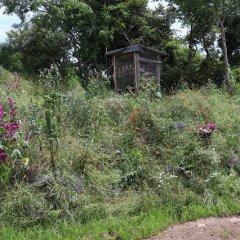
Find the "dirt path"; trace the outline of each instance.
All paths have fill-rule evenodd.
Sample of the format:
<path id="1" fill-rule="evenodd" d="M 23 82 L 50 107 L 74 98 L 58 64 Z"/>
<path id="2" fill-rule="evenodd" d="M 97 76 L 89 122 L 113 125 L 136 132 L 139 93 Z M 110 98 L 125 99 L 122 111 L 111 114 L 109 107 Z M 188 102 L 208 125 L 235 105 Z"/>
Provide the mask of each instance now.
<path id="1" fill-rule="evenodd" d="M 184 224 L 180 225 L 173 226 L 164 231 L 157 236 L 149 238 L 145 240 L 240 240 L 240 217 L 232 217 L 230 218 L 212 218 L 202 219 L 192 222 L 188 222 Z"/>

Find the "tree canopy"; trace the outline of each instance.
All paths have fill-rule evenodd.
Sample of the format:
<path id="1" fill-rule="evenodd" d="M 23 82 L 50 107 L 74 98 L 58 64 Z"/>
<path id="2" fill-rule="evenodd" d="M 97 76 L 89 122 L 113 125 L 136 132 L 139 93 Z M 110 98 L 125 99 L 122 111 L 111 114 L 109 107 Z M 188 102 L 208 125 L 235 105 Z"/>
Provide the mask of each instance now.
<path id="1" fill-rule="evenodd" d="M 4 6 L 7 14 L 15 13 L 20 17 L 22 21 L 9 35 L 9 41 L 22 55 L 23 61 L 25 66 L 35 72 L 42 68 L 48 67 L 53 63 L 58 63 L 64 68 L 71 66 L 75 67 L 81 77 L 91 70 L 97 70 L 102 69 L 106 61 L 104 55 L 107 49 L 111 49 L 123 47 L 133 44 L 144 44 L 153 46 L 162 47 L 171 34 L 170 26 L 171 22 L 163 8 L 157 13 L 153 13 L 147 6 L 148 0 L 131 0 L 127 1 L 113 0 L 109 1 L 105 0 L 49 0 L 51 1 L 39 0 L 32 1 L 24 0 L 15 1 L 9 0 L 1 0 L 1 6 Z M 28 12 L 31 17 L 25 17 Z"/>
<path id="2" fill-rule="evenodd" d="M 0 61 L 7 53 L 15 55 L 8 60 L 17 62 L 17 67 L 20 61 L 26 71 L 36 74 L 40 69 L 48 68 L 53 64 L 57 64 L 63 73 L 74 70 L 81 79 L 87 79 L 89 73 L 106 70 L 106 63 L 105 52 L 111 50 L 136 44 L 142 44 L 157 48 L 166 50 L 169 56 L 165 63 L 165 69 L 170 72 L 162 75 L 168 78 L 164 81 L 176 85 L 186 82 L 196 85 L 213 81 L 219 84 L 223 82 L 231 93 L 232 78 L 229 64 L 238 62 L 240 43 L 239 36 L 240 2 L 236 0 L 194 0 L 190 1 L 180 0 L 167 0 L 167 6 L 163 5 L 161 0 L 154 0 L 160 4 L 155 11 L 148 8 L 148 0 L 16 0 L 0 0 L 0 6 L 4 8 L 6 14 L 16 13 L 21 18 L 21 23 L 14 26 L 13 30 L 9 33 L 8 46 L 2 47 L 2 56 L 0 53 Z M 187 34 L 182 40 L 172 34 L 171 25 L 176 20 L 181 22 L 188 30 Z M 220 72 L 223 77 L 218 77 Z"/>

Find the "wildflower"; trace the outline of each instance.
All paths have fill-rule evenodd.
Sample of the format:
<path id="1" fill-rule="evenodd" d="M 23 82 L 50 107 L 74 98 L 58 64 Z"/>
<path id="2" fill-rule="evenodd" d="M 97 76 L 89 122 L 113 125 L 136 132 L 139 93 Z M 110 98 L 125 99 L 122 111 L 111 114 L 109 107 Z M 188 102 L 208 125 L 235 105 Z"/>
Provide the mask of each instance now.
<path id="1" fill-rule="evenodd" d="M 137 115 L 136 115 L 132 112 L 130 115 L 130 122 L 133 123 L 135 121 L 139 120 L 140 117 Z"/>
<path id="2" fill-rule="evenodd" d="M 0 104 L 0 119 L 4 118 L 4 112 L 3 107 L 1 102 Z"/>
<path id="3" fill-rule="evenodd" d="M 28 142 L 32 139 L 32 132 L 29 132 L 27 135 L 25 140 Z"/>
<path id="4" fill-rule="evenodd" d="M 214 131 L 216 129 L 216 125 L 214 124 L 208 124 L 207 127 L 209 129 L 212 131 Z"/>
<path id="5" fill-rule="evenodd" d="M 170 144 L 167 144 L 166 147 L 168 149 L 170 149 L 171 148 Z"/>
<path id="6" fill-rule="evenodd" d="M 204 127 L 203 127 L 200 125 L 197 126 L 199 130 L 200 134 L 204 135 L 205 134 L 209 134 L 213 133 L 213 131 L 217 128 L 216 124 L 210 124 L 212 123 L 206 125 L 208 126 Z"/>
<path id="7" fill-rule="evenodd" d="M 185 126 L 186 125 L 182 122 L 178 122 L 176 125 L 177 129 L 179 130 L 184 128 Z"/>
<path id="8" fill-rule="evenodd" d="M 3 128 L 5 131 L 4 137 L 7 138 L 9 138 L 16 134 L 17 131 L 20 127 L 19 123 L 15 122 L 10 122 L 12 123 L 2 123 L 0 124 L 0 128 Z"/>
<path id="9" fill-rule="evenodd" d="M 8 101 L 10 106 L 10 114 L 13 120 L 14 118 L 15 120 L 16 114 L 16 107 L 14 106 L 16 102 L 10 97 L 8 97 Z"/>
<path id="10" fill-rule="evenodd" d="M 202 127 L 198 127 L 199 131 L 199 132 L 201 135 L 208 134 L 209 133 L 207 129 Z"/>
<path id="11" fill-rule="evenodd" d="M 233 154 L 227 158 L 227 163 L 229 167 L 232 167 L 236 165 L 239 160 L 238 156 L 235 154 Z"/>
<path id="12" fill-rule="evenodd" d="M 16 102 L 13 100 L 13 98 L 9 96 L 8 99 L 11 109 Z"/>
<path id="13" fill-rule="evenodd" d="M 5 162 L 8 158 L 8 157 L 3 149 L 0 149 L 0 162 Z"/>
<path id="14" fill-rule="evenodd" d="M 210 139 L 212 134 L 216 128 L 217 126 L 214 124 L 207 124 L 207 126 L 205 127 L 203 127 L 199 125 L 198 127 L 200 136 L 202 137 L 205 143 L 205 145 L 210 145 L 211 143 L 211 139 Z"/>

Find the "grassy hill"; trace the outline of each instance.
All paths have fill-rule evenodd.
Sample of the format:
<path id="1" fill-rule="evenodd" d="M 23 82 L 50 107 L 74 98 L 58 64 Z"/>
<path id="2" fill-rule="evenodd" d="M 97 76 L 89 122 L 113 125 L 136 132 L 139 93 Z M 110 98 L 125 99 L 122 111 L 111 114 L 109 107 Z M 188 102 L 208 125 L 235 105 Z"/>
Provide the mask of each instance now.
<path id="1" fill-rule="evenodd" d="M 120 95 L 109 90 L 101 80 L 93 80 L 86 91 L 76 83 L 66 87 L 51 85 L 52 80 L 57 80 L 46 73 L 43 78 L 44 82 L 25 80 L 0 68 L 0 101 L 7 110 L 7 97 L 11 96 L 16 102 L 22 137 L 31 136 L 28 147 L 21 148 L 22 154 L 30 160 L 23 166 L 13 162 L 8 179 L 1 183 L 0 228 L 1 239 L 137 239 L 154 234 L 172 224 L 202 217 L 239 214 L 240 210 L 240 153 L 239 149 L 240 99 L 238 93 L 230 98 L 224 91 L 211 86 L 198 90 L 183 90 L 172 95 L 159 97 L 150 88 L 137 95 L 128 93 Z M 212 133 L 203 133 L 209 123 L 217 127 Z"/>

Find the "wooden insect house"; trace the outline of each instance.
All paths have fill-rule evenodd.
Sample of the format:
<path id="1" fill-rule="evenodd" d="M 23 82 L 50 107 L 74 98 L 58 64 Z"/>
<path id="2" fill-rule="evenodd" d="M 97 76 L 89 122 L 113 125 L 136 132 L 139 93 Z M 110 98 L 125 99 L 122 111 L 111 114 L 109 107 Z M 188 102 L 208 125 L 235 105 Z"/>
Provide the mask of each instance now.
<path id="1" fill-rule="evenodd" d="M 114 86 L 115 91 L 123 91 L 127 89 L 131 89 L 135 91 L 139 91 L 141 82 L 146 81 L 154 81 L 158 84 L 160 90 L 161 65 L 162 61 L 167 55 L 161 51 L 148 47 L 141 45 L 135 45 L 128 47 L 114 50 L 106 53 L 106 57 L 111 57 L 112 61 L 112 70 Z"/>

